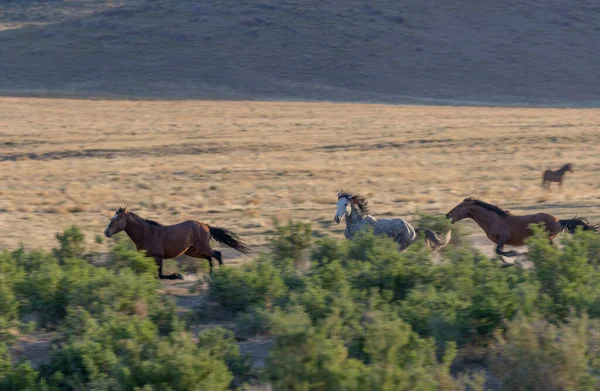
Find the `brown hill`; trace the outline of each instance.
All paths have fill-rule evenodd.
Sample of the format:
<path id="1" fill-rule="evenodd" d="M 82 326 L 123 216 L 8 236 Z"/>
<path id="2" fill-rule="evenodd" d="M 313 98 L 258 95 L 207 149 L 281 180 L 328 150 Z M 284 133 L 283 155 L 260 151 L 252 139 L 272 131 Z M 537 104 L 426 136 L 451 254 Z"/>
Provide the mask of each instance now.
<path id="1" fill-rule="evenodd" d="M 261 0 L 196 1 L 152 0 L 4 1 L 0 5 L 0 91 L 5 95 L 60 94 L 161 98 L 260 99 L 283 99 L 420 103 L 594 106 L 600 104 L 600 3 L 595 0 L 429 0 L 360 1 L 356 0 Z"/>

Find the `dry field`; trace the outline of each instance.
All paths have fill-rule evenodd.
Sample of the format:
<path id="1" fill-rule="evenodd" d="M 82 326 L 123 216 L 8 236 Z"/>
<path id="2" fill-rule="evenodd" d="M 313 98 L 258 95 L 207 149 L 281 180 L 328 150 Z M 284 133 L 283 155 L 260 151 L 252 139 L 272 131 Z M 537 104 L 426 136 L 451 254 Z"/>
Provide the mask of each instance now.
<path id="1" fill-rule="evenodd" d="M 91 245 L 102 251 L 107 244 L 93 244 L 118 206 L 125 206 L 142 216 L 170 224 L 191 218 L 237 231 L 255 248 L 261 249 L 274 217 L 283 220 L 290 218 L 312 221 L 317 233 L 342 237 L 343 226 L 333 224 L 337 189 L 343 187 L 366 194 L 371 199 L 373 216 L 400 216 L 412 221 L 418 208 L 431 213 L 444 213 L 466 196 L 476 196 L 521 213 L 543 210 L 565 218 L 576 214 L 600 220 L 600 181 L 596 174 L 600 168 L 600 110 L 394 106 L 353 104 L 189 101 L 131 101 L 0 98 L 0 248 L 50 248 L 56 244 L 54 235 L 74 223 L 82 227 Z M 558 168 L 567 161 L 574 164 L 574 174 L 567 173 L 564 190 L 548 193 L 540 189 L 541 173 L 546 168 Z M 469 221 L 475 243 L 489 253 L 493 247 Z M 225 264 L 245 259 L 234 252 L 225 251 Z"/>

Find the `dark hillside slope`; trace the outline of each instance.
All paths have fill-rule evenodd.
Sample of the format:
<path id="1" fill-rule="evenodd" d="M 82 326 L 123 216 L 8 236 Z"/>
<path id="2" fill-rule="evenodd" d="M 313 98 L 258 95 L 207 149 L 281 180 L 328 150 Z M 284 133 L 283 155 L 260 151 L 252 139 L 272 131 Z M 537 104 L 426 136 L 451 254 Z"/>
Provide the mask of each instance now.
<path id="1" fill-rule="evenodd" d="M 82 0 L 78 1 L 3 1 L 0 10 L 0 91 L 5 95 L 40 93 L 55 93 L 172 98 L 277 99 L 434 103 L 480 103 L 584 106 L 600 104 L 600 2 L 593 0 L 430 0 L 359 1 L 355 0 L 174 1 L 160 0 L 110 2 Z"/>

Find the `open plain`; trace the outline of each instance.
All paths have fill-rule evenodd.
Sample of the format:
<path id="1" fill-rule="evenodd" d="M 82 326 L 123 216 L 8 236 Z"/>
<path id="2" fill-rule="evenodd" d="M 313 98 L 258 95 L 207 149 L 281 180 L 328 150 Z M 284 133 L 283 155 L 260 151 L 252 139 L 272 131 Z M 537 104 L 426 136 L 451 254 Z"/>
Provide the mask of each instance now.
<path id="1" fill-rule="evenodd" d="M 126 205 L 139 215 L 170 225 L 191 218 L 236 231 L 260 252 L 273 225 L 272 218 L 311 221 L 317 234 L 341 237 L 344 226 L 333 223 L 337 189 L 345 188 L 368 195 L 374 217 L 402 217 L 414 222 L 417 209 L 433 214 L 445 213 L 466 196 L 475 196 L 522 214 L 544 211 L 565 219 L 577 215 L 600 221 L 600 182 L 597 175 L 600 165 L 599 109 L 484 108 L 317 103 L 270 102 L 76 100 L 32 98 L 1 98 L 0 109 L 0 248 L 51 248 L 56 245 L 55 234 L 75 223 L 83 229 L 91 246 L 105 252 L 108 243 L 94 243 L 117 208 Z M 568 162 L 574 163 L 574 173 L 567 173 L 562 191 L 554 184 L 550 193 L 540 187 L 543 169 L 556 169 Z M 476 246 L 491 255 L 493 246 L 473 222 L 464 222 Z M 226 264 L 243 261 L 246 257 L 228 249 L 224 252 Z"/>

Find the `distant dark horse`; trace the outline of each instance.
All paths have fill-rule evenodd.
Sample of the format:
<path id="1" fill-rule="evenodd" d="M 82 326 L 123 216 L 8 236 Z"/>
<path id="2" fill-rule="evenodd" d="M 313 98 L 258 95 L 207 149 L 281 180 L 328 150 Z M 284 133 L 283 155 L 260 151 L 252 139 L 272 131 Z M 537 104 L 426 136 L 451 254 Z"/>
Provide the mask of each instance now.
<path id="1" fill-rule="evenodd" d="M 558 182 L 560 187 L 562 188 L 562 183 L 564 174 L 568 171 L 573 173 L 571 163 L 566 164 L 558 170 L 554 171 L 550 170 L 545 170 L 543 174 L 543 179 L 541 185 L 542 187 L 546 187 L 550 189 L 551 182 Z"/>
<path id="2" fill-rule="evenodd" d="M 232 232 L 225 229 L 213 227 L 201 222 L 189 220 L 175 225 L 165 226 L 151 220 L 144 219 L 129 211 L 125 207 L 117 210 L 104 232 L 106 237 L 110 237 L 119 232 L 124 230 L 137 247 L 138 251 L 145 250 L 147 256 L 154 258 L 158 266 L 158 274 L 160 279 L 183 279 L 183 276 L 177 273 L 169 275 L 162 274 L 163 259 L 175 258 L 183 254 L 196 258 L 207 259 L 212 272 L 212 258 L 216 259 L 222 265 L 222 256 L 221 252 L 211 249 L 210 244 L 211 237 L 220 243 L 245 254 L 250 252 L 246 245 Z"/>
<path id="3" fill-rule="evenodd" d="M 565 231 L 573 235 L 579 225 L 585 230 L 596 232 L 599 230 L 597 225 L 591 225 L 585 218 L 577 218 L 561 220 L 547 213 L 540 213 L 529 215 L 517 216 L 499 207 L 471 197 L 465 199 L 445 215 L 453 224 L 465 218 L 471 218 L 483 229 L 489 239 L 497 245 L 496 253 L 502 256 L 511 257 L 519 255 L 516 251 L 503 251 L 503 245 L 523 246 L 525 239 L 532 235 L 529 224 L 543 223 L 551 241 L 559 233 Z"/>

